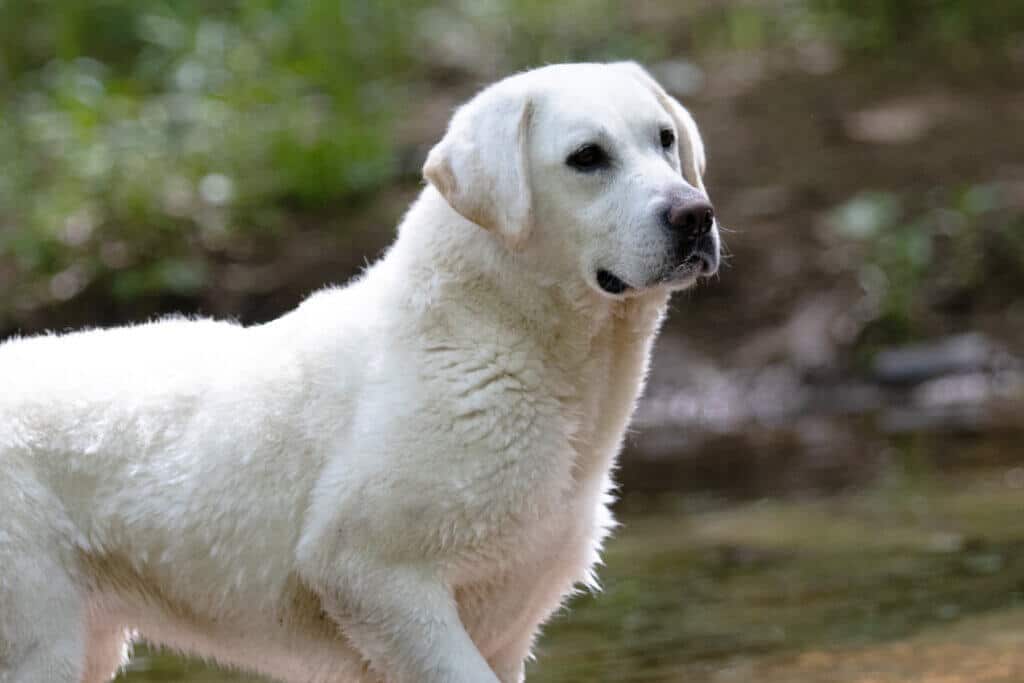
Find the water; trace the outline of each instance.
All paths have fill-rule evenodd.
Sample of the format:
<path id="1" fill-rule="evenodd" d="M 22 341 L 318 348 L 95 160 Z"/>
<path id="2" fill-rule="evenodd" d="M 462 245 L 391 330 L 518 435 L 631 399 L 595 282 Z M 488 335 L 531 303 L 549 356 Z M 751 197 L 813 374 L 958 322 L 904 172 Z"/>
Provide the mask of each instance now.
<path id="1" fill-rule="evenodd" d="M 642 486 L 643 469 L 625 471 L 634 485 L 619 506 L 624 525 L 607 549 L 602 594 L 580 596 L 547 629 L 527 678 L 532 683 L 565 683 L 583 681 L 791 682 L 1024 681 L 1024 528 L 1024 467 L 1018 435 L 959 437 L 955 461 L 939 444 L 950 440 L 939 435 L 892 438 L 887 456 L 837 486 L 809 487 L 805 477 L 795 489 L 776 477 L 758 482 L 738 477 L 733 488 L 700 480 L 701 467 L 686 470 L 696 480 L 686 493 L 664 485 L 665 479 Z M 263 680 L 256 677 L 227 673 L 170 655 L 155 655 L 142 649 L 121 681 L 137 683 L 159 681 L 218 683 Z"/>

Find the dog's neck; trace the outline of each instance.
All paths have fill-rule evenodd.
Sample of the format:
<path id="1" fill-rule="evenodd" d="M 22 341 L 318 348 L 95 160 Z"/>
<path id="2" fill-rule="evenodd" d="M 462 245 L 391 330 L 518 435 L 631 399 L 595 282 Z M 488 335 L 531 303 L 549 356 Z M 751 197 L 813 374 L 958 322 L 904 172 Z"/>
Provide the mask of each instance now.
<path id="1" fill-rule="evenodd" d="M 572 440 L 578 455 L 573 471 L 580 486 L 595 493 L 607 487 L 607 473 L 644 382 L 650 350 L 666 308 L 669 292 L 664 289 L 650 290 L 622 300 L 604 296 L 577 277 L 530 271 L 525 261 L 492 234 L 456 213 L 435 190 L 426 188 L 401 223 L 398 238 L 385 257 L 366 272 L 365 279 L 375 284 L 366 291 L 385 292 L 385 305 L 406 308 L 412 315 L 400 317 L 414 322 L 402 332 L 424 347 L 474 348 L 483 345 L 538 354 L 555 393 L 579 419 Z"/>

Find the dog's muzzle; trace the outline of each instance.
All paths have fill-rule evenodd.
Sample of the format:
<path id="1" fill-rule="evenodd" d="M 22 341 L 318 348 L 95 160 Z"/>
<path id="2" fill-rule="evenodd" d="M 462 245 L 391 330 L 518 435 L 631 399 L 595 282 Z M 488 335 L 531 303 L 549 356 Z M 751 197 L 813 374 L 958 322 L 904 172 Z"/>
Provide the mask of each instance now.
<path id="1" fill-rule="evenodd" d="M 694 192 L 679 196 L 662 212 L 662 224 L 671 236 L 671 245 L 664 269 L 650 282 L 642 286 L 676 283 L 714 275 L 718 270 L 720 261 L 719 244 L 715 231 L 715 219 L 714 208 L 704 196 Z M 596 273 L 597 284 L 604 292 L 614 295 L 623 294 L 634 287 L 609 270 L 599 269 Z"/>
<path id="2" fill-rule="evenodd" d="M 705 197 L 694 194 L 687 194 L 676 198 L 664 212 L 663 223 L 673 236 L 675 272 L 681 275 L 711 276 L 717 272 L 719 265 L 719 248 L 718 241 L 714 233 L 715 223 L 714 208 Z"/>
<path id="3" fill-rule="evenodd" d="M 705 277 L 713 275 L 718 271 L 720 260 L 719 247 L 717 241 L 711 233 L 702 236 L 697 240 L 693 250 L 687 260 L 699 269 L 698 275 Z"/>

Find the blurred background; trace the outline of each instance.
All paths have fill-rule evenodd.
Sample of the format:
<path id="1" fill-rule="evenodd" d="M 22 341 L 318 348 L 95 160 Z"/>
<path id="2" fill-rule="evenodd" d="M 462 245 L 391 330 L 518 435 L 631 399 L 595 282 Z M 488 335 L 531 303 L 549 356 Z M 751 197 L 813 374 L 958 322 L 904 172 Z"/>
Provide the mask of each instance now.
<path id="1" fill-rule="evenodd" d="M 488 82 L 519 69 L 557 61 L 638 59 L 693 112 L 709 148 L 708 185 L 732 255 L 720 277 L 676 298 L 621 466 L 623 527 L 608 548 L 602 596 L 581 596 L 546 630 L 530 681 L 1020 682 L 1024 673 L 1024 3 L 962 0 L 721 0 L 608 2 L 515 0 L 405 1 L 0 0 L 0 336 L 139 321 L 177 310 L 260 323 L 285 311 L 323 283 L 344 281 L 379 254 L 420 185 L 419 168 L 455 106 Z M 142 647 L 123 681 L 256 681 Z"/>

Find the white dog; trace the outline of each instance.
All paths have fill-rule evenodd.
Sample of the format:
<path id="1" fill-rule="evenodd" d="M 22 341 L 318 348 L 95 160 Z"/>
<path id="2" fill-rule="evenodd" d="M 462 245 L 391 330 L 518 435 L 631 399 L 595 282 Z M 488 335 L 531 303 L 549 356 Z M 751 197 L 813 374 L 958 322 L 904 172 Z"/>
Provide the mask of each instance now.
<path id="1" fill-rule="evenodd" d="M 460 109 L 423 168 L 429 184 L 407 214 L 388 254 L 348 287 L 319 292 L 279 320 L 249 328 L 222 322 L 173 319 L 133 327 L 9 341 L 0 347 L 0 675 L 2 683 L 100 683 L 123 663 L 128 634 L 290 682 L 390 681 L 403 683 L 520 681 L 539 627 L 580 581 L 587 584 L 612 521 L 608 508 L 611 469 L 643 382 L 649 353 L 670 294 L 718 268 L 718 230 L 701 180 L 705 153 L 694 122 L 638 65 L 626 63 L 558 65 L 516 75 L 489 87 Z"/>

